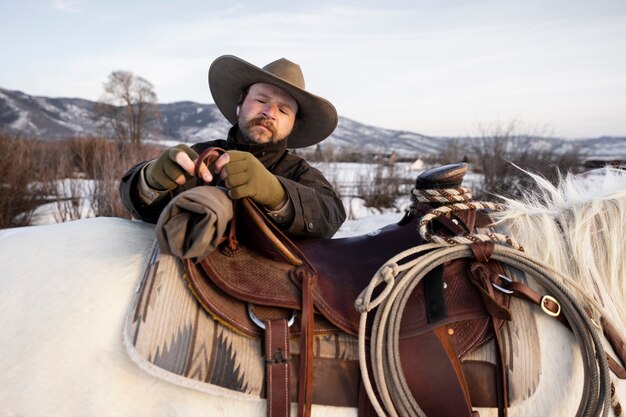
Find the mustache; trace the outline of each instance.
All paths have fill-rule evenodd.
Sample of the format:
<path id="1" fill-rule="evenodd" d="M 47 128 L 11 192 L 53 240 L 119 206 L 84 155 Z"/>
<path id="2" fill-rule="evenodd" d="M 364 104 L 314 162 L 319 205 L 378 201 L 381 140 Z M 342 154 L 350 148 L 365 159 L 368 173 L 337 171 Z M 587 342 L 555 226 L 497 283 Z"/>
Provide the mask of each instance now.
<path id="1" fill-rule="evenodd" d="M 250 128 L 254 126 L 261 126 L 266 128 L 271 131 L 274 136 L 276 134 L 276 130 L 273 122 L 269 119 L 261 117 L 260 117 L 249 120 L 246 124 L 246 128 Z"/>

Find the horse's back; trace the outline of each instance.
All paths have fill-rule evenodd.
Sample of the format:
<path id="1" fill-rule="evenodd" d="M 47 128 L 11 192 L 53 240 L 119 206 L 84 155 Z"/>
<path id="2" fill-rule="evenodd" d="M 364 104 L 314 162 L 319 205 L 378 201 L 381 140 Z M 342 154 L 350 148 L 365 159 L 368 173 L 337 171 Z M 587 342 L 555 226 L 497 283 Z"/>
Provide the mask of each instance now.
<path id="1" fill-rule="evenodd" d="M 129 357 L 123 343 L 123 327 L 127 312 L 145 267 L 154 238 L 154 227 L 141 222 L 110 218 L 98 218 L 52 225 L 2 230 L 0 236 L 0 368 L 0 416 L 27 415 L 68 416 L 196 415 L 200 416 L 265 415 L 264 401 L 245 401 L 213 395 L 185 388 L 154 378 L 138 367 Z M 353 410 L 331 410 L 329 415 L 353 415 Z M 313 411 L 325 411 L 323 406 Z"/>
<path id="2" fill-rule="evenodd" d="M 0 366 L 3 376 L 0 380 L 0 410 L 32 415 L 42 411 L 42 403 L 49 410 L 80 413 L 92 405 L 82 404 L 90 390 L 102 388 L 96 384 L 106 375 L 97 371 L 103 365 L 111 369 L 128 364 L 118 362 L 123 356 L 104 355 L 104 352 L 122 351 L 121 332 L 122 318 L 130 300 L 153 235 L 153 228 L 141 223 L 109 218 L 99 218 L 59 224 L 6 230 L 0 240 L 0 331 L 3 336 L 0 340 Z M 111 380 L 106 383 L 115 392 L 116 381 Z M 117 334 L 110 330 L 119 327 Z M 110 340 L 117 335 L 118 341 Z"/>

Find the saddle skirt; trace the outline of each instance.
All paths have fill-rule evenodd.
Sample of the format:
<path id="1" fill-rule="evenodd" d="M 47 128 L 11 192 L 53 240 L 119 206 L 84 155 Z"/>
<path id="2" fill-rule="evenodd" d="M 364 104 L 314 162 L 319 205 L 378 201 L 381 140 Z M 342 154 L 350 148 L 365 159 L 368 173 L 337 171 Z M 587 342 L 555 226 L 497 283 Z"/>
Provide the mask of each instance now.
<path id="1" fill-rule="evenodd" d="M 203 392 L 244 400 L 257 400 L 265 398 L 265 366 L 261 339 L 244 336 L 210 316 L 189 290 L 183 264 L 178 258 L 161 253 L 155 243 L 149 263 L 146 268 L 129 309 L 124 329 L 124 342 L 130 357 L 141 369 L 158 378 L 180 386 L 191 388 Z M 313 403 L 347 407 L 355 406 L 354 402 L 358 395 L 359 384 L 358 349 L 356 338 L 341 332 L 316 336 L 314 347 L 315 366 L 314 378 L 321 383 L 314 385 Z M 296 338 L 290 341 L 292 360 L 297 362 L 299 357 L 299 343 Z M 322 382 L 330 380 L 344 380 L 340 390 Z M 294 373 L 292 380 L 293 387 L 292 392 L 296 393 L 297 377 Z"/>

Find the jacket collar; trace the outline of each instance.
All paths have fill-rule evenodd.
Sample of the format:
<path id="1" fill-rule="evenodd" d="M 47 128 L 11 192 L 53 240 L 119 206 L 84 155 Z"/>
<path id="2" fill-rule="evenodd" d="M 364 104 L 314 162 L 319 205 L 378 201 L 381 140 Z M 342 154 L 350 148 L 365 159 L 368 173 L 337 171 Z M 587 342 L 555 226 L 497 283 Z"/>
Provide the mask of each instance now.
<path id="1" fill-rule="evenodd" d="M 237 133 L 238 125 L 236 124 L 229 130 L 227 141 L 230 147 L 228 148 L 249 152 L 255 156 L 265 167 L 270 167 L 276 164 L 284 155 L 287 151 L 287 138 L 276 143 L 257 144 L 255 143 L 240 143 L 237 139 Z"/>

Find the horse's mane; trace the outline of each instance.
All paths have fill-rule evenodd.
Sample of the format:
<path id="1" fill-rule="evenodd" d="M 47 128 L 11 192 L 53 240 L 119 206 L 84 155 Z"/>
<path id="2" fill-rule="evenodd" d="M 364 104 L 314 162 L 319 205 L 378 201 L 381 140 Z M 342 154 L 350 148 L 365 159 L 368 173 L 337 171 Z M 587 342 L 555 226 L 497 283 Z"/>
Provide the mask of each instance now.
<path id="1" fill-rule="evenodd" d="M 498 222 L 507 225 L 510 232 L 524 247 L 529 254 L 537 256 L 572 278 L 582 286 L 586 294 L 591 295 L 621 323 L 626 323 L 626 239 L 623 235 L 626 231 L 626 171 L 609 167 L 579 175 L 568 174 L 560 177 L 557 187 L 538 175 L 528 173 L 537 184 L 537 190 L 526 193 L 521 200 L 505 199 L 505 210 L 496 215 Z"/>

